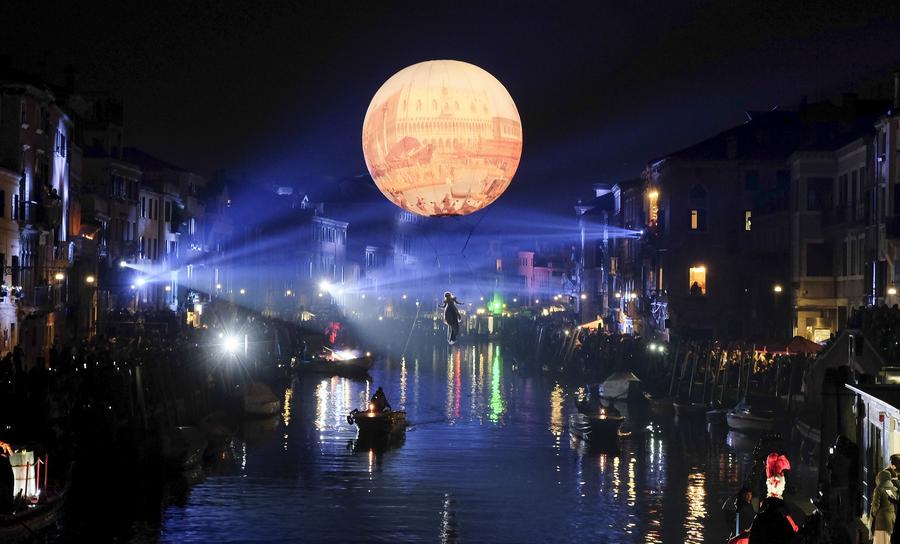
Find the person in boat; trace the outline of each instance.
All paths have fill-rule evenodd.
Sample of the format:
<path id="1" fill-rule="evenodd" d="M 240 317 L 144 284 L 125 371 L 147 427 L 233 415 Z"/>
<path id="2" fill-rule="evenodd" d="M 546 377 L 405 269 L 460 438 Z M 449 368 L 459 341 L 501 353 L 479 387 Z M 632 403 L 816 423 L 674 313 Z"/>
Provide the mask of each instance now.
<path id="1" fill-rule="evenodd" d="M 752 502 L 753 493 L 750 487 L 745 485 L 741 487 L 737 494 L 723 506 L 726 516 L 726 522 L 732 535 L 737 535 L 747 531 L 750 527 L 756 514 L 756 510 Z"/>
<path id="2" fill-rule="evenodd" d="M 440 307 L 444 310 L 444 320 L 448 327 L 448 342 L 451 346 L 456 342 L 459 332 L 461 315 L 457 305 L 463 304 L 458 299 L 449 292 L 444 292 L 444 300 Z"/>
<path id="3" fill-rule="evenodd" d="M 785 456 L 773 452 L 766 458 L 766 477 L 767 497 L 761 501 L 759 511 L 752 523 L 749 533 L 749 544 L 788 544 L 797 542 L 798 527 L 789 514 L 783 498 L 786 483 L 784 471 L 791 468 L 789 461 Z"/>
<path id="4" fill-rule="evenodd" d="M 372 409 L 377 413 L 383 412 L 387 410 L 392 410 L 391 406 L 387 399 L 382 387 L 378 387 L 376 391 L 371 400 Z"/>

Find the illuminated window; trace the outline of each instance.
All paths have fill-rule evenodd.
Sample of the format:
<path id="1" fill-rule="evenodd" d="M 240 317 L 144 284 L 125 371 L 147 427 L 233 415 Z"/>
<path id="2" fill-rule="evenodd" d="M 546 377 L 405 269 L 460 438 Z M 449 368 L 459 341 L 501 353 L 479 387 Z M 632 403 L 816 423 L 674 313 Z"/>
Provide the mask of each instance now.
<path id="1" fill-rule="evenodd" d="M 698 230 L 699 226 L 699 210 L 691 210 L 691 230 Z"/>
<path id="2" fill-rule="evenodd" d="M 496 270 L 498 271 L 502 271 L 502 260 L 498 258 L 497 260 L 496 258 Z"/>
<path id="3" fill-rule="evenodd" d="M 657 190 L 654 189 L 648 192 L 648 225 L 653 226 L 657 225 L 659 212 L 658 203 L 659 194 Z"/>
<path id="4" fill-rule="evenodd" d="M 706 273 L 707 271 L 705 266 L 689 267 L 689 291 L 692 296 L 704 296 L 707 292 Z"/>
<path id="5" fill-rule="evenodd" d="M 751 231 L 751 230 L 752 222 L 751 224 L 752 213 L 750 210 L 746 210 L 744 214 L 744 227 L 745 231 Z"/>

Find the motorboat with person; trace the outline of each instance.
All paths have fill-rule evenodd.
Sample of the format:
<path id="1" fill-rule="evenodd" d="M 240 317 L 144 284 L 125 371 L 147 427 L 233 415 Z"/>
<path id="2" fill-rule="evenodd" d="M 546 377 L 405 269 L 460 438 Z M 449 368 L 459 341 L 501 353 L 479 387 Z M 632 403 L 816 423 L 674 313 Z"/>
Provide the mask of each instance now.
<path id="1" fill-rule="evenodd" d="M 308 360 L 295 360 L 293 366 L 296 371 L 348 377 L 361 377 L 367 375 L 374 363 L 371 352 L 362 352 L 351 349 L 342 349 L 336 350 L 325 347 L 320 352 L 314 355 Z"/>
<path id="2" fill-rule="evenodd" d="M 405 411 L 394 411 L 380 386 L 370 401 L 366 410 L 362 411 L 355 409 L 347 415 L 347 421 L 349 425 L 356 425 L 358 429 L 358 435 L 360 439 L 392 438 L 403 434 L 408 426 Z"/>

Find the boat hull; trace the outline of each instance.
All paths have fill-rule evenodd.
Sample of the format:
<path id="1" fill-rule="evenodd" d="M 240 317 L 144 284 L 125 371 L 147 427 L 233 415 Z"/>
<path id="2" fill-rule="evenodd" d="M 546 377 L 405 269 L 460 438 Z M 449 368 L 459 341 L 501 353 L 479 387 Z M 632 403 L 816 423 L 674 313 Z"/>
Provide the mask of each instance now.
<path id="1" fill-rule="evenodd" d="M 709 408 L 706 404 L 696 403 L 686 403 L 675 401 L 673 405 L 676 417 L 698 417 L 702 415 L 705 415 Z"/>
<path id="2" fill-rule="evenodd" d="M 772 431 L 775 426 L 775 419 L 773 418 L 755 416 L 748 413 L 730 411 L 727 415 L 727 422 L 729 427 L 735 430 L 746 432 L 765 432 Z"/>
<path id="3" fill-rule="evenodd" d="M 391 411 L 379 413 L 366 411 L 352 413 L 349 417 L 351 424 L 355 424 L 358 429 L 358 433 L 360 437 L 375 437 L 399 434 L 405 431 L 407 426 L 406 413 L 402 411 Z"/>
<path id="4" fill-rule="evenodd" d="M 571 434 L 587 442 L 602 444 L 605 443 L 615 443 L 619 436 L 619 432 L 621 427 L 624 422 L 624 418 L 619 416 L 590 416 L 580 413 L 576 413 L 569 416 L 569 430 Z"/>
<path id="5" fill-rule="evenodd" d="M 338 361 L 323 359 L 308 361 L 297 364 L 295 368 L 298 372 L 303 372 L 341 376 L 365 376 L 373 366 L 373 359 L 370 357 L 360 357 L 353 359 Z"/>

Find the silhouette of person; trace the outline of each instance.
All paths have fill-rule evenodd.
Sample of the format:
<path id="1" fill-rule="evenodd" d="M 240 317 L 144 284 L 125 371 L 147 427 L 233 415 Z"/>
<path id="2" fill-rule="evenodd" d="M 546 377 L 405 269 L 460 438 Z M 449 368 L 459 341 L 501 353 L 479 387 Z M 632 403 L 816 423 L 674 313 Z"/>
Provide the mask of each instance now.
<path id="1" fill-rule="evenodd" d="M 449 292 L 444 292 L 444 300 L 440 307 L 444 309 L 444 320 L 448 327 L 448 342 L 451 346 L 456 342 L 459 332 L 460 322 L 461 316 L 457 305 L 462 303 L 454 296 Z"/>

